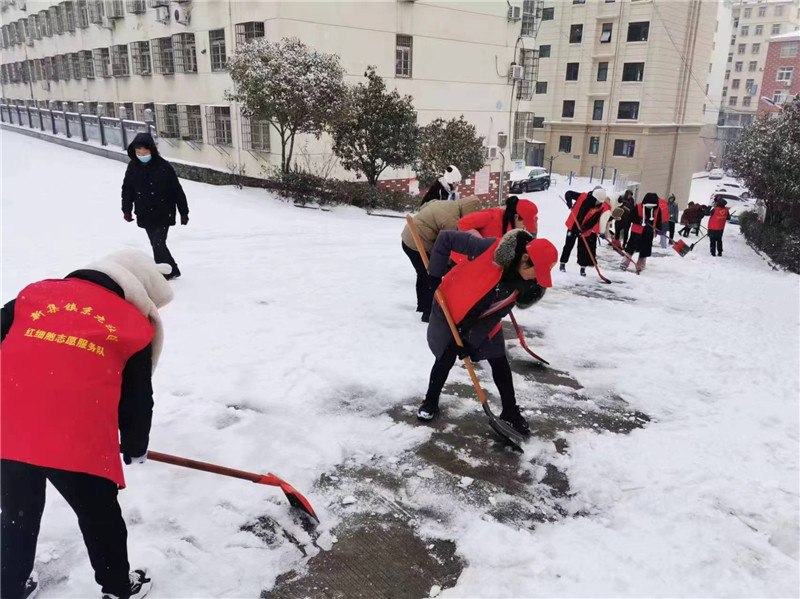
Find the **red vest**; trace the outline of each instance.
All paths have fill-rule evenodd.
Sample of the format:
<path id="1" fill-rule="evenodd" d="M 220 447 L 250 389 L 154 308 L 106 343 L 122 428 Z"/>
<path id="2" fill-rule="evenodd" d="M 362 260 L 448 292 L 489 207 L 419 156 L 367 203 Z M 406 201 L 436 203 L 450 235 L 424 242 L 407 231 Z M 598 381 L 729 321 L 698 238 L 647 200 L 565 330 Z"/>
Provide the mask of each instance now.
<path id="1" fill-rule="evenodd" d="M 668 208 L 664 200 L 659 199 L 659 204 L 656 206 L 652 204 L 647 204 L 648 208 L 653 208 L 653 228 L 659 223 L 658 214 L 660 210 L 662 220 L 659 222 L 664 222 L 664 214 L 666 214 L 666 220 L 669 220 L 668 212 Z M 646 221 L 644 210 L 644 204 L 638 204 L 637 208 L 638 216 L 642 224 L 632 223 L 631 228 L 632 233 L 640 234 L 644 232 L 644 227 L 649 226 Z M 660 204 L 664 202 L 663 206 Z"/>
<path id="2" fill-rule="evenodd" d="M 0 457 L 35 465 L 91 474 L 109 479 L 124 488 L 124 480 L 119 453 L 118 410 L 123 369 L 129 358 L 149 344 L 153 336 L 152 325 L 139 310 L 116 294 L 98 285 L 77 279 L 40 281 L 25 288 L 16 299 L 14 322 L 2 345 L 0 384 Z"/>
<path id="3" fill-rule="evenodd" d="M 456 324 L 460 323 L 477 302 L 493 289 L 499 282 L 503 273 L 503 268 L 494 263 L 494 253 L 499 243 L 499 239 L 493 245 L 472 261 L 465 261 L 459 264 L 446 274 L 439 287 L 443 293 L 449 309 Z"/>
<path id="4" fill-rule="evenodd" d="M 707 230 L 724 230 L 729 214 L 729 209 L 726 207 L 715 207 L 709 218 Z"/>
<path id="5" fill-rule="evenodd" d="M 502 208 L 490 208 L 466 215 L 459 220 L 458 227 L 462 231 L 477 230 L 483 238 L 491 238 L 500 239 L 503 235 L 503 218 L 505 210 Z"/>
<path id="6" fill-rule="evenodd" d="M 596 215 L 598 211 L 603 212 L 610 210 L 610 207 L 604 203 L 599 206 L 594 207 L 587 212 L 579 226 L 582 233 L 582 237 L 588 237 L 592 234 L 599 234 L 599 221 L 589 230 L 585 226 L 592 216 Z M 566 222 L 566 227 L 571 230 L 573 226 L 577 221 L 578 215 L 583 203 L 588 197 L 589 193 L 583 193 L 578 198 L 572 208 Z"/>

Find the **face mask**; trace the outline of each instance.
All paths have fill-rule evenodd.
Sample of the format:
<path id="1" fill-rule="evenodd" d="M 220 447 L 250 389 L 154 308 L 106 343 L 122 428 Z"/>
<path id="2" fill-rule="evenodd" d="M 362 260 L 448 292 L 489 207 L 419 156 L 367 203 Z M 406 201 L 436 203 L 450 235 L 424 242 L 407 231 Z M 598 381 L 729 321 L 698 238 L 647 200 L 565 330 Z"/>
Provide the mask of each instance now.
<path id="1" fill-rule="evenodd" d="M 146 164 L 151 160 L 152 156 L 152 155 L 141 156 L 137 155 L 138 160 L 143 163 Z"/>

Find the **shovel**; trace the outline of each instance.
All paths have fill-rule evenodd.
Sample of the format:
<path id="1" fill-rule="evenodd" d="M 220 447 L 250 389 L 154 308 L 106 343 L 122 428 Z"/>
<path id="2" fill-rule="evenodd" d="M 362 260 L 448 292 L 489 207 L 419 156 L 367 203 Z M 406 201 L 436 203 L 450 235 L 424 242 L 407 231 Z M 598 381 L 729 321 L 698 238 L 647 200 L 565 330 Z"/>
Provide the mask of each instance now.
<path id="1" fill-rule="evenodd" d="M 250 481 L 254 483 L 280 487 L 285 494 L 291 506 L 300 510 L 318 522 L 319 520 L 308 500 L 288 483 L 273 474 L 266 475 L 247 472 L 158 452 L 148 451 L 146 456 L 149 460 L 212 473 Z"/>
<path id="2" fill-rule="evenodd" d="M 680 240 L 674 243 L 672 247 L 681 257 L 683 257 L 693 250 L 696 245 L 709 234 L 706 233 L 692 244 L 688 245 L 684 240 Z"/>
<path id="3" fill-rule="evenodd" d="M 477 393 L 480 402 L 493 430 L 507 441 L 516 449 L 522 452 L 522 444 L 525 438 L 509 425 L 496 417 L 491 410 L 484 392 L 476 375 L 469 356 L 465 356 L 463 360 Z M 443 311 L 456 343 L 460 347 L 465 347 L 448 307 L 443 293 L 437 288 L 435 296 Z M 406 218 L 418 251 L 427 270 L 430 263 L 412 217 L 408 214 Z"/>

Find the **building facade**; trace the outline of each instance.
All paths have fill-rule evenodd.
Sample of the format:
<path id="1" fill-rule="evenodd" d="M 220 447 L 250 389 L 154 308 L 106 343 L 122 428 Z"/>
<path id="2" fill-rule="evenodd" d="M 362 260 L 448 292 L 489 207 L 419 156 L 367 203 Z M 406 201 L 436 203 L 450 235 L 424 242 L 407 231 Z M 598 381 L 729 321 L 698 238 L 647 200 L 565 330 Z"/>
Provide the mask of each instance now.
<path id="1" fill-rule="evenodd" d="M 800 31 L 785 33 L 774 37 L 769 40 L 766 60 L 760 87 L 760 96 L 770 101 L 760 101 L 758 113 L 777 113 L 783 104 L 800 93 Z"/>
<path id="2" fill-rule="evenodd" d="M 368 65 L 374 65 L 389 87 L 413 96 L 420 124 L 464 115 L 485 139 L 488 165 L 499 172 L 505 158 L 524 153 L 525 138 L 532 138 L 534 120 L 531 104 L 535 74 L 531 37 L 535 33 L 537 2 L 526 0 L 510 7 L 500 2 L 367 1 L 363 2 L 238 2 L 234 0 L 74 0 L 57 3 L 47 0 L 2 0 L 2 97 L 10 101 L 77 112 L 80 103 L 86 112 L 143 120 L 146 108 L 153 110 L 164 156 L 227 170 L 235 168 L 255 177 L 274 169 L 280 162 L 279 137 L 266 123 L 243 119 L 238 105 L 224 98 L 233 85 L 224 64 L 239 45 L 258 37 L 273 41 L 294 35 L 319 51 L 339 54 L 349 84 L 361 79 Z M 296 165 L 313 172 L 328 171 L 337 176 L 348 176 L 334 164 L 329 139 L 299 138 L 295 146 Z M 501 154 L 496 147 L 499 132 L 508 134 L 509 150 Z M 384 178 L 411 178 L 409 171 L 385 172 Z"/>

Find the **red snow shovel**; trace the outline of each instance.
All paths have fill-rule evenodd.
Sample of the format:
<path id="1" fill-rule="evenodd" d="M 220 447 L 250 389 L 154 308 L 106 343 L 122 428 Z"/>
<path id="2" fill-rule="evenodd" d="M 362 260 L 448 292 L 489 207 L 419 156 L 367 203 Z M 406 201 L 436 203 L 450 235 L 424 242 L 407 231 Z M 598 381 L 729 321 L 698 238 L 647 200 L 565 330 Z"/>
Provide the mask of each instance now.
<path id="1" fill-rule="evenodd" d="M 694 248 L 701 240 L 707 236 L 707 233 L 695 241 L 692 245 L 688 245 L 684 240 L 680 240 L 674 243 L 672 247 L 682 258 L 694 249 Z"/>
<path id="2" fill-rule="evenodd" d="M 522 452 L 522 444 L 525 438 L 509 425 L 495 416 L 488 403 L 487 398 L 476 375 L 469 356 L 465 356 L 463 360 L 477 393 L 479 401 L 490 420 L 490 425 L 496 433 L 505 439 L 516 449 Z M 460 347 L 465 347 L 448 307 L 443 293 L 437 288 L 435 295 L 446 318 L 456 343 Z M 406 220 L 426 269 L 430 266 L 428 258 L 412 217 L 407 215 Z"/>
<path id="3" fill-rule="evenodd" d="M 151 460 L 183 467 L 241 479 L 264 485 L 281 487 L 292 507 L 296 508 L 307 514 L 319 522 L 318 518 L 308 500 L 288 483 L 271 473 L 266 475 L 247 472 L 158 452 L 148 451 L 146 456 Z"/>

